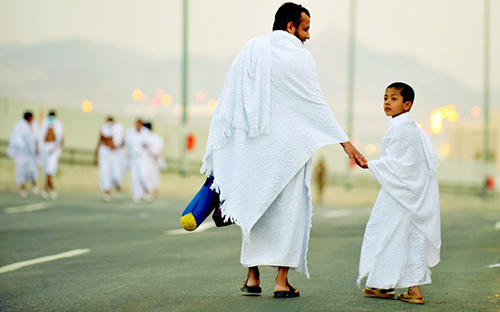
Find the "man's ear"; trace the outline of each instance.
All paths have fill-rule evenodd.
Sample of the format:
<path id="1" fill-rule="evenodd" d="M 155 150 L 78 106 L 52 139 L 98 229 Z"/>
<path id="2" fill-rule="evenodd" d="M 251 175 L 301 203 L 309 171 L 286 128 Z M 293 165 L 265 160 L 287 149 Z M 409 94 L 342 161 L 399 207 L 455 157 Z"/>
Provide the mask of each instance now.
<path id="1" fill-rule="evenodd" d="M 296 29 L 296 28 L 293 23 L 293 21 L 292 23 L 291 21 L 287 23 L 287 32 L 291 34 L 294 34 Z"/>

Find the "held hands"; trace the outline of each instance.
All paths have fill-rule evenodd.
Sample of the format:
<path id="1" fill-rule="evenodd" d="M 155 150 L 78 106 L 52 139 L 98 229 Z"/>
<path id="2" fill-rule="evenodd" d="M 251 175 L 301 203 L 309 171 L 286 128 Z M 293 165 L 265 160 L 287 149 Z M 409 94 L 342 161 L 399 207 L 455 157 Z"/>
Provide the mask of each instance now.
<path id="1" fill-rule="evenodd" d="M 344 150 L 351 160 L 355 162 L 359 167 L 366 169 L 368 168 L 367 161 L 363 155 L 348 141 L 349 142 L 340 143 L 342 146 Z"/>

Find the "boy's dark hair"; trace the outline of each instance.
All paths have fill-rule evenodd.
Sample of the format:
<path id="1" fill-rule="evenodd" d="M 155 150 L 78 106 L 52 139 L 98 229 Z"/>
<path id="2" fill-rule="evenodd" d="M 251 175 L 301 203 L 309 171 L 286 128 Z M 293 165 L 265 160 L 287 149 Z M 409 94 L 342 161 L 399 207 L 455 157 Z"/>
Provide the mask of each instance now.
<path id="1" fill-rule="evenodd" d="M 152 123 L 150 122 L 146 122 L 142 125 L 145 127 L 150 130 L 152 130 Z"/>
<path id="2" fill-rule="evenodd" d="M 411 101 L 410 102 L 414 103 L 415 93 L 412 87 L 405 83 L 401 82 L 395 82 L 391 84 L 385 89 L 392 88 L 399 90 L 403 98 L 403 102 Z"/>
<path id="3" fill-rule="evenodd" d="M 51 110 L 48 115 L 49 116 L 54 116 L 55 118 L 56 114 L 54 110 Z"/>
<path id="4" fill-rule="evenodd" d="M 27 111 L 24 113 L 24 117 L 22 117 L 26 120 L 27 120 L 32 116 L 34 115 L 29 111 Z"/>
<path id="5" fill-rule="evenodd" d="M 286 31 L 288 22 L 292 22 L 296 29 L 300 24 L 301 13 L 303 12 L 310 17 L 310 13 L 306 8 L 301 5 L 296 4 L 291 2 L 287 2 L 282 5 L 275 14 L 275 18 L 273 26 L 273 31 L 278 30 L 282 30 Z"/>

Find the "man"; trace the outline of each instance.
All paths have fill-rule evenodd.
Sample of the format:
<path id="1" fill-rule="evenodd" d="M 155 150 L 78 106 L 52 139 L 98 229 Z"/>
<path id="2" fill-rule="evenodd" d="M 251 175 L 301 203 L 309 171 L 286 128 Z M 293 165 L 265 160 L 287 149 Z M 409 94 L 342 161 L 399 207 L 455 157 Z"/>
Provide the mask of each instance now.
<path id="1" fill-rule="evenodd" d="M 38 127 L 33 121 L 33 114 L 28 111 L 24 113 L 24 118 L 16 124 L 11 135 L 7 152 L 7 155 L 14 160 L 16 167 L 16 182 L 20 187 L 20 192 L 22 197 L 27 197 L 27 192 L 26 185 L 29 180 L 32 184 L 32 190 L 35 195 L 39 194 L 36 185 L 38 178 L 38 170 L 36 160 L 38 153 L 37 139 Z"/>
<path id="2" fill-rule="evenodd" d="M 52 199 L 57 198 L 57 193 L 55 190 L 52 179 L 57 171 L 58 163 L 61 153 L 64 140 L 64 131 L 62 123 L 57 119 L 55 111 L 50 111 L 47 118 L 42 122 L 40 129 L 39 141 L 40 153 L 40 159 L 43 170 L 46 177 L 46 182 L 44 188 L 41 193 L 41 195 L 44 199 L 48 197 L 49 193 Z"/>
<path id="3" fill-rule="evenodd" d="M 100 129 L 99 137 L 94 156 L 94 164 L 99 166 L 99 177 L 100 187 L 103 193 L 103 199 L 106 203 L 111 200 L 111 191 L 114 185 L 119 195 L 121 193 L 121 182 L 124 176 L 122 167 L 123 165 L 116 155 L 115 150 L 123 145 L 123 136 L 120 141 L 117 137 L 117 132 L 113 117 L 109 116 Z"/>
<path id="4" fill-rule="evenodd" d="M 127 158 L 124 146 L 125 146 L 125 129 L 123 123 L 113 122 L 112 129 L 112 137 L 114 148 L 111 153 L 113 161 L 111 170 L 112 180 L 117 190 L 117 197 L 121 197 L 122 193 L 122 185 L 123 181 L 126 176 L 127 172 Z"/>
<path id="5" fill-rule="evenodd" d="M 350 158 L 358 163 L 366 162 L 364 158 L 350 143 L 347 136 L 338 124 L 324 100 L 317 78 L 315 61 L 302 44 L 309 39 L 310 15 L 307 9 L 294 3 L 284 3 L 276 13 L 272 34 L 251 40 L 236 57 L 229 70 L 211 125 L 201 172 L 214 176 L 214 189 L 220 192 L 222 214 L 241 227 L 243 237 L 240 262 L 249 269 L 247 279 L 241 289 L 244 293 L 257 294 L 261 292 L 258 265 L 266 265 L 278 267 L 274 294 L 275 298 L 299 297 L 299 292 L 288 283 L 288 272 L 291 267 L 309 276 L 306 260 L 312 213 L 311 192 L 312 154 L 324 145 L 340 143 Z"/>
<path id="6" fill-rule="evenodd" d="M 152 193 L 155 197 L 159 197 L 160 175 L 160 170 L 165 170 L 167 166 L 164 156 L 164 141 L 162 137 L 158 134 L 153 131 L 153 127 L 151 122 L 149 122 L 144 124 L 144 127 L 150 130 L 149 150 L 148 159 L 148 171 L 150 186 Z"/>
<path id="7" fill-rule="evenodd" d="M 128 150 L 129 159 L 130 177 L 133 201 L 138 203 L 142 200 L 151 201 L 150 186 L 148 182 L 149 146 L 150 133 L 149 129 L 145 128 L 142 121 L 137 119 L 135 127 L 129 129 L 126 134 L 125 143 Z"/>

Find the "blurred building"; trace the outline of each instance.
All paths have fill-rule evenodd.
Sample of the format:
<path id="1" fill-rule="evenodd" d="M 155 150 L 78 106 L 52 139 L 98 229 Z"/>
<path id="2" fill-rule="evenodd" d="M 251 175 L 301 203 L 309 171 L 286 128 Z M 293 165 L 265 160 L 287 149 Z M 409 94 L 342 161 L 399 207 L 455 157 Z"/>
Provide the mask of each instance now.
<path id="1" fill-rule="evenodd" d="M 450 130 L 449 157 L 451 159 L 470 161 L 482 161 L 484 158 L 484 122 L 483 118 L 479 118 L 472 120 L 464 120 L 459 123 L 453 124 Z M 489 149 L 491 162 L 498 168 L 500 167 L 500 111 L 491 111 L 490 114 Z"/>

